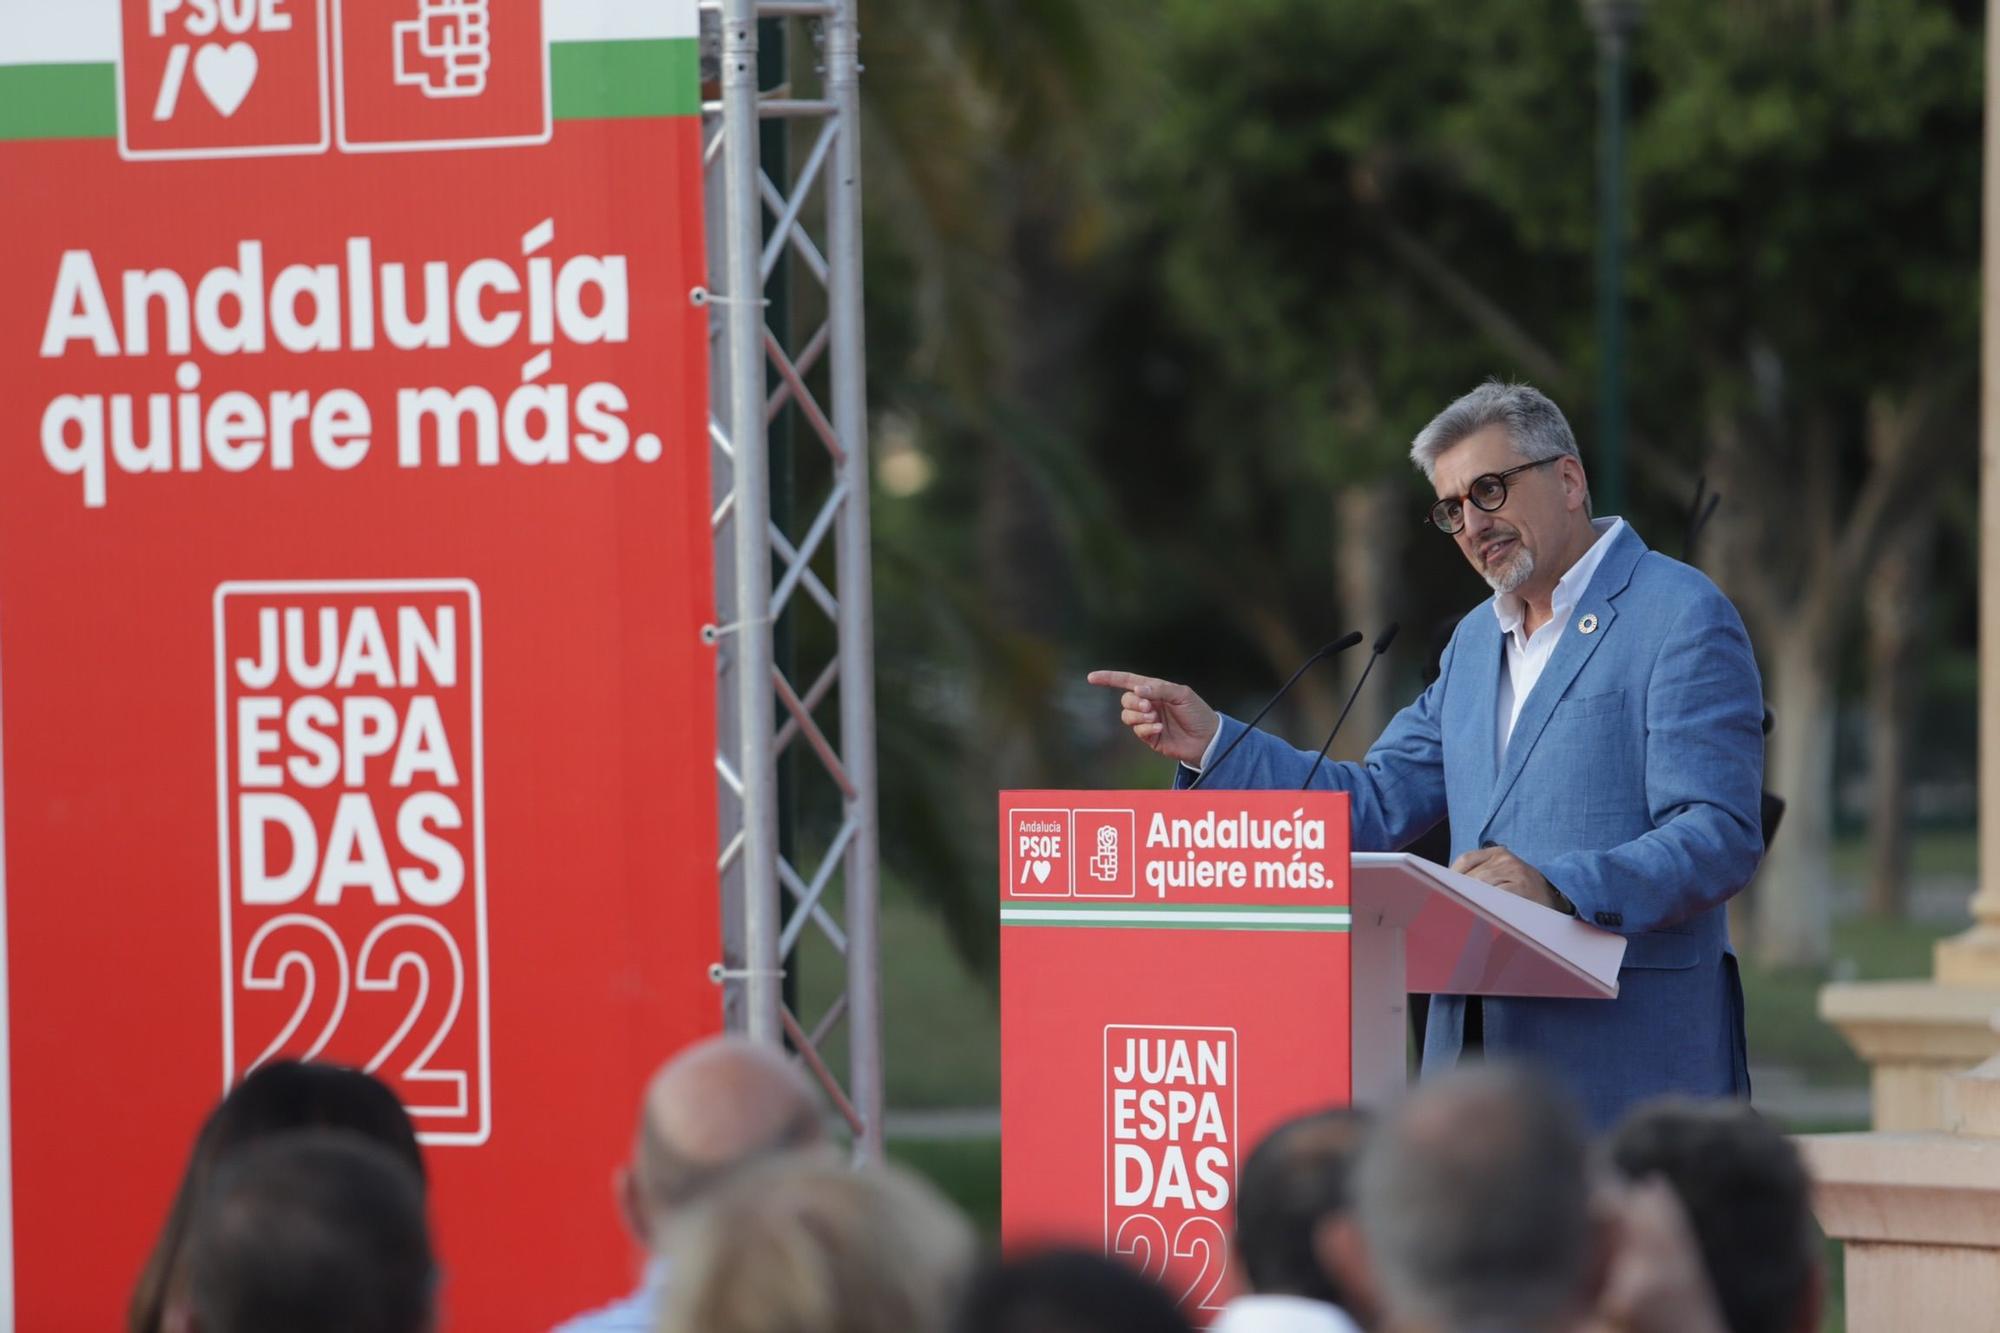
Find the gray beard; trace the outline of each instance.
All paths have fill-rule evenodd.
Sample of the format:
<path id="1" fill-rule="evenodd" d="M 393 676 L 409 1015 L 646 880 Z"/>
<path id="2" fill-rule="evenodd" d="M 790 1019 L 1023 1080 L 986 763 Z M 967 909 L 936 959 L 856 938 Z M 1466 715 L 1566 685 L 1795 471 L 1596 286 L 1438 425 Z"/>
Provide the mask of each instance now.
<path id="1" fill-rule="evenodd" d="M 1534 573 L 1534 560 L 1532 552 L 1523 547 L 1517 547 L 1516 555 L 1496 570 L 1482 571 L 1482 576 L 1497 594 L 1512 594 Z"/>

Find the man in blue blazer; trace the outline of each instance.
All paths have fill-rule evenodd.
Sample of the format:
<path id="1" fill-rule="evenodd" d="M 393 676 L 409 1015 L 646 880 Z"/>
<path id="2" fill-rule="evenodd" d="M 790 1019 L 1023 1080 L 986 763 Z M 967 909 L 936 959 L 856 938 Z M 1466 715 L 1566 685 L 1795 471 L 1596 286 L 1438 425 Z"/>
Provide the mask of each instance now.
<path id="1" fill-rule="evenodd" d="M 1410 452 L 1438 495 L 1428 520 L 1449 536 L 1496 594 L 1462 618 L 1442 657 L 1439 679 L 1396 716 L 1360 764 L 1323 764 L 1313 785 L 1350 792 L 1356 850 L 1399 850 L 1448 817 L 1454 869 L 1628 937 L 1617 1000 L 1436 997 L 1429 1010 L 1424 1071 L 1451 1066 L 1472 1047 L 1539 1065 L 1568 1084 L 1600 1127 L 1632 1104 L 1660 1094 L 1748 1095 L 1742 993 L 1724 903 L 1747 883 L 1761 858 L 1762 692 L 1751 647 L 1736 609 L 1703 573 L 1652 551 L 1621 518 L 1592 519 L 1586 477 L 1568 421 L 1554 403 L 1531 387 L 1489 382 L 1450 405 L 1418 435 Z M 1090 681 L 1121 690 L 1121 720 L 1157 752 L 1182 762 L 1179 784 L 1213 763 L 1207 787 L 1297 789 L 1315 757 L 1261 733 L 1217 713 L 1184 685 L 1123 672 L 1095 672 Z"/>

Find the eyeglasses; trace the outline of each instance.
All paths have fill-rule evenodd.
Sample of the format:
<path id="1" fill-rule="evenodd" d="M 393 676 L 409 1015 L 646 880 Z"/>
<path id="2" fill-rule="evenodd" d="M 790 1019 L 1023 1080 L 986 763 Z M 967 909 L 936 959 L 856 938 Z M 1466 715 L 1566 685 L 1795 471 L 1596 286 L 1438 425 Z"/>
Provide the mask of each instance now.
<path id="1" fill-rule="evenodd" d="M 1484 474 L 1474 479 L 1465 496 L 1441 498 L 1428 511 L 1426 521 L 1446 535 L 1455 535 L 1464 528 L 1464 502 L 1468 500 L 1483 512 L 1495 512 L 1505 504 L 1509 489 L 1506 479 L 1517 473 L 1557 461 L 1562 455 L 1552 457 L 1516 466 L 1500 472 Z"/>

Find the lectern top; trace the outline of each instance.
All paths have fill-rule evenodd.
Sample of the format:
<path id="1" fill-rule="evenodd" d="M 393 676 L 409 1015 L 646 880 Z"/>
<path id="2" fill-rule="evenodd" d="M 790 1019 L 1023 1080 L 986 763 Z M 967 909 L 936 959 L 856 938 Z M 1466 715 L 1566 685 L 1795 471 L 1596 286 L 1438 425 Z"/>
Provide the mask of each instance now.
<path id="1" fill-rule="evenodd" d="M 1386 930 L 1403 931 L 1407 988 L 1416 993 L 1574 998 L 1615 998 L 1626 940 L 1618 935 L 1408 853 L 1356 853 L 1352 859 L 1353 927 L 1357 948 L 1369 949 L 1366 934 Z"/>

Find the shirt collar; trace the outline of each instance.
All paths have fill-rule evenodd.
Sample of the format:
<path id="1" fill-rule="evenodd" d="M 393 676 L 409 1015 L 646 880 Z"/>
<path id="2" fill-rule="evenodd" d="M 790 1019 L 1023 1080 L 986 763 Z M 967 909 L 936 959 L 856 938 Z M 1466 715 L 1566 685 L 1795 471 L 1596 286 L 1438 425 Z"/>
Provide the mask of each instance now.
<path id="1" fill-rule="evenodd" d="M 1264 1328 L 1315 1329 L 1323 1333 L 1358 1333 L 1358 1327 L 1341 1307 L 1325 1302 L 1292 1295 L 1247 1293 L 1230 1300 L 1218 1325 L 1224 1327 Z"/>
<path id="2" fill-rule="evenodd" d="M 1566 620 L 1569 612 L 1575 607 L 1611 546 L 1625 526 L 1623 518 L 1613 516 L 1594 520 L 1591 525 L 1598 538 L 1559 580 L 1553 593 L 1551 623 Z M 1517 635 L 1525 624 L 1525 600 L 1513 593 L 1497 594 L 1492 605 L 1503 635 Z"/>

